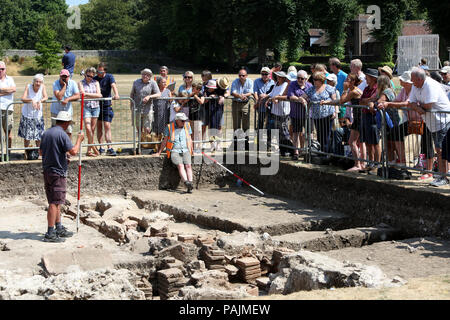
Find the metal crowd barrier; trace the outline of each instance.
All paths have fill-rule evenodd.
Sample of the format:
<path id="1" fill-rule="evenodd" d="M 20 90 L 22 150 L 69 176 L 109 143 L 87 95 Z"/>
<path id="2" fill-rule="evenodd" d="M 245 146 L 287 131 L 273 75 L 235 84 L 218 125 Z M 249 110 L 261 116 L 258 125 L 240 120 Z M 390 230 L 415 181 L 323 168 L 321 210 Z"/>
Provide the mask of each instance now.
<path id="1" fill-rule="evenodd" d="M 134 110 L 134 102 L 130 97 L 126 97 L 116 100 L 109 98 L 85 99 L 85 103 L 91 101 L 112 101 L 112 105 L 114 113 L 113 119 L 111 123 L 111 129 L 112 139 L 111 143 L 95 143 L 98 139 L 96 131 L 93 136 L 95 142 L 88 145 L 86 136 L 82 146 L 82 150 L 89 147 L 116 146 L 128 146 L 134 148 L 131 150 L 136 150 L 136 135 L 130 111 L 130 105 Z M 6 123 L 8 123 L 10 115 L 8 111 L 12 110 L 12 114 L 14 121 L 13 128 L 11 129 L 12 141 L 11 146 L 8 146 L 7 140 L 1 139 L 1 160 L 6 162 L 10 161 L 10 154 L 14 151 L 39 150 L 39 147 L 23 147 L 24 139 L 18 136 L 19 125 L 22 114 L 22 108 L 13 107 L 25 104 L 21 101 L 15 101 L 7 106 L 6 115 Z M 81 113 L 81 100 L 72 101 L 73 117 L 73 138 L 77 134 Z M 42 104 L 45 129 L 50 128 L 52 122 L 50 108 L 51 103 L 58 102 L 57 100 L 48 100 Z M 30 144 L 34 144 L 36 141 L 30 141 Z M 0 123 L 0 129 L 3 130 L 2 125 Z M 103 128 L 103 135 L 106 133 Z M 98 121 L 96 125 L 101 125 Z M 4 138 L 7 139 L 7 134 Z"/>

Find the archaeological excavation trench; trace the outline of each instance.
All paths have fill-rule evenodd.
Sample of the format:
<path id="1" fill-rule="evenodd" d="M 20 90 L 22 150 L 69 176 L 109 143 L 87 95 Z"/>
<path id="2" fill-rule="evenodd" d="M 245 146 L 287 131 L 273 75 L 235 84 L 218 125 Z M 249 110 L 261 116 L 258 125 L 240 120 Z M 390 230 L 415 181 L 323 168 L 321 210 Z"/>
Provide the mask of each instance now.
<path id="1" fill-rule="evenodd" d="M 372 288 L 400 286 L 406 283 L 405 277 L 414 275 L 412 270 L 400 272 L 384 266 L 390 262 L 386 248 L 392 247 L 393 256 L 404 257 L 399 266 L 405 268 L 432 248 L 434 238 L 447 247 L 450 229 L 446 208 L 450 208 L 448 196 L 375 180 L 364 180 L 326 169 L 304 165 L 295 166 L 281 162 L 278 175 L 261 177 L 259 165 L 235 165 L 230 167 L 266 193 L 263 198 L 249 188 L 236 186 L 236 179 L 212 165 L 194 166 L 195 189 L 192 195 L 184 192 L 175 169 L 164 159 L 143 156 L 134 158 L 94 159 L 83 163 L 83 194 L 80 208 L 81 232 L 60 245 L 42 244 L 39 232 L 45 224 L 45 210 L 40 163 L 19 163 L 0 166 L 3 189 L 0 223 L 8 230 L 0 232 L 0 299 L 193 299 L 239 299 L 264 295 L 287 294 L 303 290 L 362 286 Z M 72 230 L 75 226 L 76 206 L 76 179 L 69 179 L 69 193 L 63 219 Z M 432 262 L 448 274 L 448 254 Z M 19 211 L 31 223 L 28 230 L 13 211 Z M 21 259 L 21 273 L 13 268 L 18 258 L 28 254 L 28 259 Z M 342 259 L 351 249 L 357 260 Z M 69 177 L 75 177 L 76 166 L 71 163 Z M 34 285 L 22 279 L 34 276 Z M 72 281 L 82 287 L 70 287 Z M 379 251 L 385 254 L 377 260 Z"/>

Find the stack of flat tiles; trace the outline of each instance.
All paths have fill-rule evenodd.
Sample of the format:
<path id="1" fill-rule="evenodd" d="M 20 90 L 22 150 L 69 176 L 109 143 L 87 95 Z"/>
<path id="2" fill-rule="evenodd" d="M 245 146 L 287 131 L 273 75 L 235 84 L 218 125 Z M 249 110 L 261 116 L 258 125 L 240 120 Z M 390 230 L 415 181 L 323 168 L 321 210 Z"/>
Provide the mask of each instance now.
<path id="1" fill-rule="evenodd" d="M 225 252 L 217 247 L 216 245 L 204 245 L 201 250 L 200 255 L 201 259 L 205 262 L 206 267 L 210 270 L 218 270 L 225 271 Z"/>
<path id="2" fill-rule="evenodd" d="M 182 271 L 177 268 L 172 268 L 168 269 L 157 271 L 158 289 L 161 300 L 166 300 L 177 295 L 180 289 L 186 285 L 188 281 L 183 275 Z"/>
<path id="3" fill-rule="evenodd" d="M 236 263 L 240 270 L 239 271 L 239 275 L 241 279 L 242 280 L 248 283 L 254 283 L 257 278 L 261 277 L 261 272 L 260 263 L 258 259 L 251 257 L 245 257 L 236 260 Z"/>

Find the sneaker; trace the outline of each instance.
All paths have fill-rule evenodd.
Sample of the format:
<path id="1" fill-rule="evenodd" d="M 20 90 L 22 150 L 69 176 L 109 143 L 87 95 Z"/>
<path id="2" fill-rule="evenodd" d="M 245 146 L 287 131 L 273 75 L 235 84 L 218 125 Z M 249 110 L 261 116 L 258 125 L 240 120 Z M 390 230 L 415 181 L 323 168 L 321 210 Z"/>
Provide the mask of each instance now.
<path id="1" fill-rule="evenodd" d="M 449 180 L 445 177 L 438 177 L 430 183 L 430 186 L 439 187 L 449 185 Z"/>
<path id="2" fill-rule="evenodd" d="M 194 188 L 192 182 L 188 181 L 186 181 L 185 184 L 187 188 L 187 191 L 188 193 L 192 193 L 192 191 Z"/>
<path id="3" fill-rule="evenodd" d="M 104 149 L 100 147 L 98 150 L 101 156 L 103 153 L 105 153 L 105 149 Z"/>
<path id="4" fill-rule="evenodd" d="M 108 149 L 106 154 L 109 156 L 117 156 L 117 153 L 113 150 L 115 149 L 112 148 Z"/>
<path id="5" fill-rule="evenodd" d="M 49 233 L 47 232 L 44 237 L 43 241 L 46 242 L 53 242 L 57 243 L 60 242 L 64 242 L 64 239 L 58 236 L 57 233 L 58 232 L 53 232 Z"/>
<path id="6" fill-rule="evenodd" d="M 299 158 L 298 154 L 294 154 L 292 157 L 293 162 L 294 161 L 298 161 L 299 159 Z"/>
<path id="7" fill-rule="evenodd" d="M 63 226 L 62 225 L 60 229 L 57 228 L 55 233 L 56 233 L 57 236 L 63 238 L 71 237 L 73 234 L 74 233 L 68 230 Z"/>

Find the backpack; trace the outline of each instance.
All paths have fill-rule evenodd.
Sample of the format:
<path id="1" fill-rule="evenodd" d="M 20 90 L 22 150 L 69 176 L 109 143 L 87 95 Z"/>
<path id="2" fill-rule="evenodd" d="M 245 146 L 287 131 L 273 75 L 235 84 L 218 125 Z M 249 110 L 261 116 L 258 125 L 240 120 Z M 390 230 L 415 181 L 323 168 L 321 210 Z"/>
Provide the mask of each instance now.
<path id="1" fill-rule="evenodd" d="M 405 170 L 401 170 L 393 167 L 389 167 L 387 171 L 387 178 L 389 179 L 402 180 L 411 180 L 412 175 L 409 171 Z M 379 168 L 377 172 L 377 175 L 381 177 L 383 176 L 383 168 Z"/>

